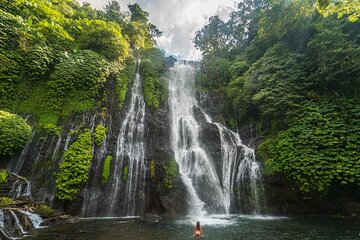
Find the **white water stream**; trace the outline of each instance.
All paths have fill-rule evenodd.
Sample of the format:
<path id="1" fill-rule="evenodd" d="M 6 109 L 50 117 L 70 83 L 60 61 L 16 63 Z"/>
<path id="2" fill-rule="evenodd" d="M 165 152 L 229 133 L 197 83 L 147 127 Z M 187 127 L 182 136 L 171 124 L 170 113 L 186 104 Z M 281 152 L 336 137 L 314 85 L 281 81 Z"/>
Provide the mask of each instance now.
<path id="1" fill-rule="evenodd" d="M 121 215 L 131 216 L 138 215 L 142 215 L 145 203 L 145 192 L 146 176 L 144 132 L 145 110 L 145 104 L 141 79 L 139 72 L 140 70 L 140 59 L 137 64 L 137 70 L 136 75 L 131 92 L 130 104 L 120 130 L 117 141 L 116 156 L 114 160 L 114 171 L 110 180 L 111 182 L 111 189 L 109 199 L 109 209 L 108 216 L 116 216 L 116 210 L 119 205 L 119 193 L 124 191 L 123 200 L 122 198 L 124 208 Z"/>
<path id="2" fill-rule="evenodd" d="M 189 215 L 202 215 L 206 213 L 224 213 L 229 214 L 235 207 L 234 187 L 236 183 L 241 186 L 250 183 L 251 196 L 245 196 L 251 199 L 254 214 L 259 212 L 259 197 L 257 186 L 260 182 L 260 176 L 258 163 L 255 160 L 254 150 L 244 145 L 241 140 L 239 134 L 228 129 L 222 124 L 213 122 L 211 118 L 199 106 L 195 97 L 194 82 L 195 84 L 195 71 L 194 67 L 184 62 L 179 62 L 170 70 L 169 97 L 169 105 L 171 113 L 171 121 L 172 147 L 175 154 L 175 159 L 178 164 L 182 180 L 187 189 L 187 199 L 189 207 Z M 200 139 L 200 135 L 203 123 L 197 121 L 195 111 L 199 109 L 203 116 L 209 124 L 214 124 L 219 130 L 221 146 L 221 159 L 211 159 Z M 221 161 L 222 171 L 222 176 L 218 176 L 214 165 L 215 161 Z"/>

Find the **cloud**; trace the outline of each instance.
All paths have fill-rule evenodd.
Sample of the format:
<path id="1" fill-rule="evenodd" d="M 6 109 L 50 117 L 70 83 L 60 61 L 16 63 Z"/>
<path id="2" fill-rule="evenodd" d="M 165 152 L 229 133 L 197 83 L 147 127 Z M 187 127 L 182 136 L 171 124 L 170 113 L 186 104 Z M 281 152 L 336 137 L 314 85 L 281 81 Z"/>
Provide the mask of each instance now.
<path id="1" fill-rule="evenodd" d="M 195 49 L 192 40 L 194 37 L 196 31 L 206 24 L 208 18 L 216 14 L 224 18 L 228 17 L 229 10 L 234 4 L 234 0 L 161 0 L 129 0 L 128 3 L 133 3 L 137 2 L 145 11 L 149 12 L 150 21 L 156 25 L 163 32 L 163 36 L 157 39 L 158 47 L 164 49 L 167 53 L 184 56 L 187 59 L 192 60 L 201 58 L 201 53 Z M 100 8 L 106 4 L 109 0 L 87 0 L 93 7 Z M 123 9 L 126 9 L 127 2 L 123 1 L 119 1 Z"/>

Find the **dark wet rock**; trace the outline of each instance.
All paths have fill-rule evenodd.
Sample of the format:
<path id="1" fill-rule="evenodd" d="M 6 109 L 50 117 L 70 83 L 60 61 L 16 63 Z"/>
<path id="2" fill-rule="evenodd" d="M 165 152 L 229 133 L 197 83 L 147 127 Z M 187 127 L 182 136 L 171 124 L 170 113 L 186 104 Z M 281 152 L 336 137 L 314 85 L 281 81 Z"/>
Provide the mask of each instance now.
<path id="1" fill-rule="evenodd" d="M 161 212 L 167 214 L 167 218 L 180 215 L 186 214 L 189 206 L 188 205 L 186 200 L 187 192 L 186 188 L 181 179 L 179 175 L 178 177 L 177 176 L 173 181 L 173 186 L 171 189 L 167 189 L 163 188 L 160 194 L 160 197 L 161 203 L 165 211 Z"/>
<path id="2" fill-rule="evenodd" d="M 147 213 L 139 219 L 142 221 L 148 223 L 157 223 L 163 220 L 164 219 L 160 216 L 156 214 L 152 213 Z"/>
<path id="3" fill-rule="evenodd" d="M 221 150 L 221 143 L 220 134 L 218 128 L 213 124 L 207 123 L 205 122 L 201 124 L 200 140 L 204 149 L 205 149 L 213 163 L 216 169 L 219 179 L 222 179 L 222 171 Z"/>
<path id="4" fill-rule="evenodd" d="M 168 68 L 170 68 L 174 66 L 174 65 L 177 61 L 177 59 L 175 57 L 171 56 L 167 57 L 165 59 L 165 66 Z"/>
<path id="5" fill-rule="evenodd" d="M 155 166 L 154 176 L 149 176 L 149 181 L 147 199 L 147 205 L 145 209 L 146 212 L 154 212 L 158 214 L 168 213 L 171 214 L 180 214 L 186 211 L 186 201 L 184 197 L 179 197 L 185 195 L 186 190 L 179 176 L 173 180 L 173 187 L 167 190 L 164 186 L 165 168 L 169 161 L 174 161 L 174 155 L 171 148 L 170 133 L 170 123 L 169 114 L 166 108 L 161 108 L 163 109 L 148 111 L 147 113 L 146 136 L 146 158 L 150 168 L 151 161 Z"/>
<path id="6" fill-rule="evenodd" d="M 59 216 L 46 219 L 41 223 L 41 226 L 45 226 L 49 227 L 52 226 L 56 226 L 60 224 L 62 224 L 66 222 L 71 223 L 77 222 L 77 220 L 74 220 L 74 218 L 68 215 L 63 215 Z"/>

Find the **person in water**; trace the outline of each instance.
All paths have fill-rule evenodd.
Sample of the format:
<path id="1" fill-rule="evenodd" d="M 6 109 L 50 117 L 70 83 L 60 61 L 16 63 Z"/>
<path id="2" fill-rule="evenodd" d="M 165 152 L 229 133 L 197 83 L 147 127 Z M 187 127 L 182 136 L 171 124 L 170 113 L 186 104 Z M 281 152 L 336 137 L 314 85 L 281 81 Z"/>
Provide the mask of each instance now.
<path id="1" fill-rule="evenodd" d="M 198 220 L 195 226 L 194 225 L 194 229 L 193 233 L 194 239 L 201 238 L 203 237 L 203 230 L 201 226 L 200 227 L 200 223 Z"/>

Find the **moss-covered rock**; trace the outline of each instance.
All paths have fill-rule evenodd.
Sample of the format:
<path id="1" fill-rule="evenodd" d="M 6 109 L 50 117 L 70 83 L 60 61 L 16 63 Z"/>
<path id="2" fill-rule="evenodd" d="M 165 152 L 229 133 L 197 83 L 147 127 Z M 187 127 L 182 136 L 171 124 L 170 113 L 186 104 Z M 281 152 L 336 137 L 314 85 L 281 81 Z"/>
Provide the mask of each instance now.
<path id="1" fill-rule="evenodd" d="M 104 163 L 101 179 L 101 183 L 104 185 L 109 181 L 111 169 L 112 156 L 107 156 L 104 162 Z"/>
<path id="2" fill-rule="evenodd" d="M 5 207 L 11 205 L 15 203 L 14 200 L 8 197 L 0 197 L 0 207 Z"/>
<path id="3" fill-rule="evenodd" d="M 49 206 L 45 204 L 41 204 L 37 206 L 35 210 L 35 213 L 39 214 L 41 217 L 46 218 L 50 218 L 55 216 L 56 214 L 56 212 Z"/>
<path id="4" fill-rule="evenodd" d="M 87 182 L 88 178 L 89 169 L 91 165 L 92 155 L 92 136 L 90 130 L 86 129 L 83 134 L 81 134 L 65 153 L 63 162 L 60 165 L 60 171 L 58 174 L 56 181 L 56 187 L 57 189 L 56 196 L 59 200 L 66 201 L 70 201 L 74 200 L 79 191 L 81 186 Z"/>
<path id="5" fill-rule="evenodd" d="M 1 169 L 0 172 L 0 184 L 6 183 L 8 182 L 9 174 L 7 170 L 3 169 Z"/>
<path id="6" fill-rule="evenodd" d="M 107 130 L 105 126 L 104 128 L 104 126 L 100 124 L 101 125 L 97 125 L 96 130 L 95 128 L 94 138 L 96 146 L 101 146 L 106 136 L 106 132 Z"/>

